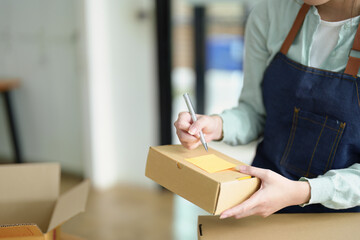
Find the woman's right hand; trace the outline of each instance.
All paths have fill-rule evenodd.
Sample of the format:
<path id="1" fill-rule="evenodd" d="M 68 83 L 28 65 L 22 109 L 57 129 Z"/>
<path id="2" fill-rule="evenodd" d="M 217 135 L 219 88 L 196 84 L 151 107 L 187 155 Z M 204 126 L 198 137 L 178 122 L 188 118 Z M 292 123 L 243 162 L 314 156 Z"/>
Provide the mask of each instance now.
<path id="1" fill-rule="evenodd" d="M 195 149 L 201 144 L 200 140 L 199 135 L 200 130 L 202 130 L 205 138 L 205 142 L 209 142 L 213 140 L 220 140 L 222 137 L 222 125 L 223 125 L 221 117 L 216 115 L 212 116 L 202 115 L 197 115 L 197 120 L 194 124 L 191 117 L 190 112 L 182 112 L 178 114 L 178 118 L 173 125 L 176 127 L 176 132 L 179 139 L 182 145 L 188 149 Z"/>

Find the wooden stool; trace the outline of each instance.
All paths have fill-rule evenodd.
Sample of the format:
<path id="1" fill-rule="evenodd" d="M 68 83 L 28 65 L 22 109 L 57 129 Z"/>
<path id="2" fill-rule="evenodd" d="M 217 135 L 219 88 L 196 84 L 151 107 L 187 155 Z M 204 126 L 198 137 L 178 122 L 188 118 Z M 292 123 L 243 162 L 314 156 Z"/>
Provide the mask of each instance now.
<path id="1" fill-rule="evenodd" d="M 15 161 L 17 163 L 21 163 L 22 159 L 20 145 L 18 137 L 18 132 L 16 127 L 14 113 L 12 107 L 10 95 L 11 90 L 20 86 L 20 79 L 0 79 L 0 93 L 2 94 L 4 101 L 5 109 L 9 126 L 10 132 L 10 136 L 12 144 Z"/>

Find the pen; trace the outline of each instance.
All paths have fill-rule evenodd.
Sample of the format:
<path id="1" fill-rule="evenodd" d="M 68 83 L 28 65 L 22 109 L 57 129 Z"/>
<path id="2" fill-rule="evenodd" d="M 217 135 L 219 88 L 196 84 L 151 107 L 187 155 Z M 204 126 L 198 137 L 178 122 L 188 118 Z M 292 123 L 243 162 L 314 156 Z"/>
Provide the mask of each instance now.
<path id="1" fill-rule="evenodd" d="M 185 93 L 183 96 L 185 100 L 186 104 L 188 108 L 189 112 L 191 115 L 193 122 L 196 122 L 197 120 L 197 118 L 191 101 L 190 97 L 188 93 Z M 202 131 L 200 130 L 199 134 L 200 136 L 200 140 L 206 151 L 208 151 L 207 143 L 206 142 Z"/>

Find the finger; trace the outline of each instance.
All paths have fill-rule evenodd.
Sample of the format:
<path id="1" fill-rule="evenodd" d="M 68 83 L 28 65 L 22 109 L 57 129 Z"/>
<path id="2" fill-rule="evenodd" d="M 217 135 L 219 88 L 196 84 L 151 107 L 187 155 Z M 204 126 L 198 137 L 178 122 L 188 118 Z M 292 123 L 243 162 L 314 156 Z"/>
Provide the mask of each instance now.
<path id="1" fill-rule="evenodd" d="M 189 129 L 189 134 L 194 135 L 200 134 L 199 133 L 202 129 L 206 127 L 206 126 L 209 122 L 209 119 L 206 117 L 199 117 L 197 121 L 192 124 Z"/>
<path id="2" fill-rule="evenodd" d="M 253 214 L 254 214 L 254 209 L 256 206 L 258 201 L 256 196 L 253 195 L 253 196 L 248 199 L 242 203 L 221 213 L 220 218 L 221 219 L 222 219 L 235 216 L 238 217 L 245 216 L 249 216 Z"/>
<path id="3" fill-rule="evenodd" d="M 198 141 L 197 142 L 190 144 L 187 146 L 186 147 L 187 149 L 192 150 L 198 147 L 201 143 L 202 142 Z"/>
<path id="4" fill-rule="evenodd" d="M 248 211 L 244 211 L 236 215 L 233 216 L 237 219 L 243 218 L 254 215 L 258 215 L 257 212 L 256 208 L 257 207 L 253 208 Z"/>
<path id="5" fill-rule="evenodd" d="M 234 207 L 223 212 L 221 215 L 223 218 L 228 217 L 235 216 L 237 217 L 254 215 L 256 212 L 256 210 L 261 203 L 262 205 L 261 198 L 262 200 L 261 192 L 262 194 L 261 190 L 258 190 L 249 198 L 242 203 Z"/>
<path id="6" fill-rule="evenodd" d="M 186 148 L 190 150 L 197 148 L 200 144 L 201 143 L 199 139 L 194 136 L 191 135 L 184 131 L 180 131 L 182 130 L 178 131 L 177 130 L 177 134 L 180 141 L 182 145 Z"/>
<path id="7" fill-rule="evenodd" d="M 188 130 L 191 125 L 191 123 L 189 122 L 178 119 L 174 124 L 175 128 L 178 129 L 186 131 L 188 131 Z"/>
<path id="8" fill-rule="evenodd" d="M 197 136 L 195 136 L 191 135 L 186 132 L 188 131 L 178 130 L 176 132 L 180 141 L 186 143 L 194 143 L 200 140 L 199 139 Z"/>
<path id="9" fill-rule="evenodd" d="M 210 135 L 204 134 L 205 141 L 208 143 L 212 141 L 212 137 Z M 200 136 L 199 135 L 199 137 L 200 137 Z"/>
<path id="10" fill-rule="evenodd" d="M 197 142 L 181 142 L 181 143 L 186 149 L 191 150 L 192 150 L 198 147 L 201 143 L 200 141 L 195 141 Z"/>
<path id="11" fill-rule="evenodd" d="M 190 126 L 192 123 L 192 121 L 190 113 L 186 112 L 180 112 L 178 115 L 178 117 L 174 124 L 176 128 L 179 128 L 183 130 L 188 130 Z"/>
<path id="12" fill-rule="evenodd" d="M 251 166 L 245 165 L 238 165 L 237 167 L 236 165 L 236 170 L 237 170 L 242 173 L 257 177 L 261 179 L 268 179 L 270 176 L 272 172 L 271 170 L 259 168 Z"/>
<path id="13" fill-rule="evenodd" d="M 178 120 L 179 120 L 192 123 L 192 118 L 190 113 L 188 112 L 180 112 L 178 115 Z"/>

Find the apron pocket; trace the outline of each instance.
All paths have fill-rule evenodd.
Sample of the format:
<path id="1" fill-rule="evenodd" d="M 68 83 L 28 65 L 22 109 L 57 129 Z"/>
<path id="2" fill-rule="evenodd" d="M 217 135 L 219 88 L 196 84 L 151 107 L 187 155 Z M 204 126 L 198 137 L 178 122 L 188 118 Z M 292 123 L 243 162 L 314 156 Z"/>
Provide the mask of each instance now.
<path id="1" fill-rule="evenodd" d="M 298 176 L 313 177 L 323 174 L 331 168 L 334 158 L 346 124 L 335 119 L 318 115 L 310 112 L 307 112 L 295 107 L 293 116 L 293 120 L 288 141 L 282 157 L 279 163 L 288 170 Z"/>

